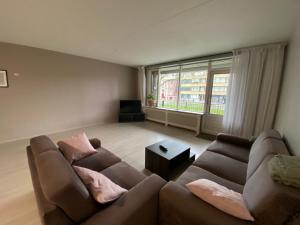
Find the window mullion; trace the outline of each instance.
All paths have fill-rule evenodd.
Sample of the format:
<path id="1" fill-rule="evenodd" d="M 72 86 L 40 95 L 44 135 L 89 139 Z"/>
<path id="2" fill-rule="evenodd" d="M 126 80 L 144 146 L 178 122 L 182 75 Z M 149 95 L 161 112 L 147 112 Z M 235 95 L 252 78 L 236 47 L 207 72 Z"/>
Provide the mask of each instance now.
<path id="1" fill-rule="evenodd" d="M 211 60 L 209 60 L 208 65 L 208 71 L 206 87 L 206 94 L 204 106 L 204 114 L 209 114 L 210 108 L 211 96 L 212 92 L 213 80 L 213 76 L 211 68 Z"/>
<path id="2" fill-rule="evenodd" d="M 157 85 L 157 90 L 158 88 L 157 92 L 157 96 L 156 107 L 159 107 L 159 104 L 162 102 L 158 102 L 161 100 L 159 99 L 161 88 L 160 87 L 161 75 L 160 70 L 158 70 L 158 74 Z"/>
<path id="3" fill-rule="evenodd" d="M 157 71 L 158 75 L 157 73 L 156 86 L 157 90 L 156 91 L 156 104 L 155 104 L 157 108 L 159 105 L 159 98 L 160 92 L 159 94 L 160 89 L 159 85 L 160 83 L 160 79 L 161 75 L 160 74 L 160 70 Z"/>
<path id="4" fill-rule="evenodd" d="M 179 81 L 178 85 L 177 94 L 177 100 L 176 109 L 178 110 L 179 109 L 180 95 L 180 90 L 181 78 L 182 66 L 180 66 L 179 69 L 179 78 L 178 83 Z"/>

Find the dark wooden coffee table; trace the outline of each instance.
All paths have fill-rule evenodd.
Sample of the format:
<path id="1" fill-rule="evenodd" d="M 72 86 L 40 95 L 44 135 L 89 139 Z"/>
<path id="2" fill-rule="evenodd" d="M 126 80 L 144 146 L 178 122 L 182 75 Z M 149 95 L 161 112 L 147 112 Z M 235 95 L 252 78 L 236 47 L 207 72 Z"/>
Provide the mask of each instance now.
<path id="1" fill-rule="evenodd" d="M 183 143 L 177 141 L 169 140 L 164 140 L 149 146 L 145 147 L 145 168 L 159 175 L 168 181 L 171 177 L 172 173 L 176 171 L 177 168 L 184 164 L 189 163 L 195 160 L 195 154 L 190 151 L 190 147 Z M 163 151 L 160 147 L 161 144 L 169 150 Z"/>

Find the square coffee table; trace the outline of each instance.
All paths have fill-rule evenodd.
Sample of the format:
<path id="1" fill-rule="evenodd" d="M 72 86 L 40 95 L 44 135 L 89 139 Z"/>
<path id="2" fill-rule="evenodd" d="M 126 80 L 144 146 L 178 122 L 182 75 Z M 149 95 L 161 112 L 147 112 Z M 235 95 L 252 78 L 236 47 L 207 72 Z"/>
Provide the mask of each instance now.
<path id="1" fill-rule="evenodd" d="M 168 181 L 170 179 L 173 172 L 179 167 L 184 164 L 189 163 L 195 160 L 195 154 L 190 151 L 190 147 L 183 143 L 177 141 L 169 140 L 164 140 L 149 146 L 145 147 L 145 168 L 159 175 Z M 165 151 L 159 146 L 161 145 L 167 148 L 167 151 Z"/>

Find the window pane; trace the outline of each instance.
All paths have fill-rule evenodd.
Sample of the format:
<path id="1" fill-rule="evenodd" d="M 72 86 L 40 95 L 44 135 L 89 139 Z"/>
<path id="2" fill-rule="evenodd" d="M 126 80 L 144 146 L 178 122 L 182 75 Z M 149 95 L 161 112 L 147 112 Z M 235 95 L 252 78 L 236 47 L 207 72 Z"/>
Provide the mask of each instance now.
<path id="1" fill-rule="evenodd" d="M 169 109 L 177 109 L 178 90 L 179 78 L 179 67 L 171 67 L 169 68 L 165 68 L 160 70 L 159 85 L 158 108 L 159 107 Z"/>
<path id="2" fill-rule="evenodd" d="M 227 95 L 227 90 L 230 73 L 223 73 L 221 74 L 214 74 L 213 77 L 213 82 L 212 93 L 210 109 L 210 114 L 223 115 L 224 115 L 225 106 Z"/>
<path id="3" fill-rule="evenodd" d="M 204 112 L 205 95 L 206 89 L 207 77 L 207 73 L 208 63 L 203 63 L 197 64 L 182 67 L 182 73 L 181 73 L 179 102 L 178 109 L 183 111 L 187 111 L 200 113 Z"/>

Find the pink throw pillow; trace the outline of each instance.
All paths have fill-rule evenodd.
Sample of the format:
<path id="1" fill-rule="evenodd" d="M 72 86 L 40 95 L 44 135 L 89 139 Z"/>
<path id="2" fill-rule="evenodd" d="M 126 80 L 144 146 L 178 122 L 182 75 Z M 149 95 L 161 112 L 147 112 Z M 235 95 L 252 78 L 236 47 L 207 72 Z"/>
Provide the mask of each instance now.
<path id="1" fill-rule="evenodd" d="M 246 206 L 243 198 L 241 194 L 229 189 L 210 180 L 204 179 L 200 179 L 186 184 L 186 185 L 189 190 L 198 197 L 222 211 L 226 213 L 241 219 L 245 220 L 254 221 L 254 219 L 249 211 Z"/>
<path id="2" fill-rule="evenodd" d="M 79 134 L 71 137 L 60 141 L 59 140 L 57 144 L 63 153 L 67 160 L 71 163 L 84 157 L 94 153 L 97 152 L 90 143 L 85 133 L 81 133 Z"/>
<path id="3" fill-rule="evenodd" d="M 72 166 L 87 187 L 89 189 L 93 196 L 96 201 L 103 204 L 104 203 L 110 202 L 120 197 L 123 193 L 127 192 L 127 190 L 114 183 L 108 178 L 100 173 L 86 168 L 76 166 Z"/>

